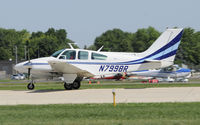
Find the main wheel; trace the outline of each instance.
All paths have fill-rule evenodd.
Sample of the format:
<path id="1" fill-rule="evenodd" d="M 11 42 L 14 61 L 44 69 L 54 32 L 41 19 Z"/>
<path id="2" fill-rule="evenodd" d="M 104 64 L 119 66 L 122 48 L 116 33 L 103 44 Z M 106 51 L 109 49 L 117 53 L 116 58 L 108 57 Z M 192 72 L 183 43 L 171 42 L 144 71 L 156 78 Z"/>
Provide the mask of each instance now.
<path id="1" fill-rule="evenodd" d="M 64 84 L 64 88 L 67 90 L 71 90 L 73 88 L 73 84 L 68 84 L 65 82 Z"/>
<path id="2" fill-rule="evenodd" d="M 80 81 L 74 81 L 73 84 L 73 88 L 75 89 L 79 89 L 80 87 Z"/>
<path id="3" fill-rule="evenodd" d="M 27 87 L 29 90 L 33 90 L 35 86 L 34 85 L 33 83 L 29 83 L 27 86 Z"/>

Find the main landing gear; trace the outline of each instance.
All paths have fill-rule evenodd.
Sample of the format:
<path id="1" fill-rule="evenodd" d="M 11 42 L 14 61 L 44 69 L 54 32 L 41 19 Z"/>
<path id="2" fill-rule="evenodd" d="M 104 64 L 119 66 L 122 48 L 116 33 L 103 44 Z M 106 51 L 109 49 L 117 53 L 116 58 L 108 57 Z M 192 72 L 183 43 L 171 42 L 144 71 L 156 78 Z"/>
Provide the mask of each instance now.
<path id="1" fill-rule="evenodd" d="M 64 82 L 64 87 L 66 90 L 79 89 L 81 84 L 81 82 L 77 80 L 76 80 L 72 83 L 68 83 Z M 27 87 L 29 90 L 33 90 L 35 87 L 33 79 L 27 86 Z"/>
<path id="2" fill-rule="evenodd" d="M 27 87 L 29 90 L 33 90 L 35 88 L 33 79 L 27 86 Z"/>
<path id="3" fill-rule="evenodd" d="M 66 83 L 65 81 L 64 86 L 64 87 L 66 90 L 79 89 L 81 84 L 80 81 L 76 81 L 76 79 L 74 82 L 70 84 L 71 83 Z"/>

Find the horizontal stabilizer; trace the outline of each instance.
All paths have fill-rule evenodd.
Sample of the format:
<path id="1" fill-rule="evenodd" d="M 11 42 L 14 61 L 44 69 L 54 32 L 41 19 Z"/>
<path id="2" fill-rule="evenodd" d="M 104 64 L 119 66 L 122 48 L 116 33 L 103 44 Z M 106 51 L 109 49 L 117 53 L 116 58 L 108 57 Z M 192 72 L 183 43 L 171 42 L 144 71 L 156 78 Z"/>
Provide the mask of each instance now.
<path id="1" fill-rule="evenodd" d="M 161 61 L 159 60 L 144 60 L 144 63 L 161 63 Z"/>

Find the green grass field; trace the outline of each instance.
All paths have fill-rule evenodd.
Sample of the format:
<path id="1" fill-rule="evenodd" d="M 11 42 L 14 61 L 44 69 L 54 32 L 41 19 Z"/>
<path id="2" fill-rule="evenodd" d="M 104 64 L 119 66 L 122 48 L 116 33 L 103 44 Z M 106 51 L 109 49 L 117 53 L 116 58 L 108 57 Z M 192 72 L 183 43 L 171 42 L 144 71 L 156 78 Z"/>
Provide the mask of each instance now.
<path id="1" fill-rule="evenodd" d="M 200 101 L 195 103 L 135 103 L 121 104 L 117 104 L 117 107 L 113 107 L 112 104 L 68 104 L 46 105 L 28 105 L 6 106 L 0 106 L 0 125 L 60 125 L 64 124 L 71 125 L 111 125 L 200 125 Z M 175 83 L 143 84 L 137 81 L 103 81 L 99 84 L 95 83 L 89 84 L 84 80 L 80 89 L 90 89 L 113 88 L 138 88 L 161 87 L 200 87 L 200 81 L 194 81 L 197 83 Z M 36 90 L 64 90 L 63 83 L 55 82 L 50 82 L 46 83 L 36 83 Z M 4 81 L 7 83 L 0 83 L 0 90 L 27 90 L 26 86 L 27 83 L 11 83 L 14 81 Z"/>
<path id="2" fill-rule="evenodd" d="M 7 106 L 0 106 L 0 124 L 3 125 L 60 125 L 64 124 L 71 125 L 114 125 L 124 125 L 128 124 L 133 125 L 199 125 L 200 121 L 200 103 L 130 103 L 126 104 L 119 104 L 115 107 L 112 106 L 112 104 L 69 104 L 63 105 L 65 104 L 55 105 L 29 105 Z"/>
<path id="3" fill-rule="evenodd" d="M 87 81 L 83 81 L 81 86 L 80 89 L 94 89 L 111 88 L 142 88 L 159 87 L 200 87 L 200 81 L 196 81 L 195 83 L 153 83 L 155 84 L 149 83 L 142 83 L 138 81 L 101 81 L 100 84 L 94 83 L 90 84 L 89 85 Z M 27 90 L 26 85 L 27 87 L 27 85 L 26 81 L 21 81 L 24 82 L 26 83 L 21 83 L 18 80 L 17 83 L 12 83 L 16 81 L 6 81 L 5 83 L 3 82 L 0 83 L 0 90 Z M 42 83 L 36 83 L 35 86 L 35 90 L 62 90 L 64 89 L 63 84 L 62 82 L 46 82 Z"/>

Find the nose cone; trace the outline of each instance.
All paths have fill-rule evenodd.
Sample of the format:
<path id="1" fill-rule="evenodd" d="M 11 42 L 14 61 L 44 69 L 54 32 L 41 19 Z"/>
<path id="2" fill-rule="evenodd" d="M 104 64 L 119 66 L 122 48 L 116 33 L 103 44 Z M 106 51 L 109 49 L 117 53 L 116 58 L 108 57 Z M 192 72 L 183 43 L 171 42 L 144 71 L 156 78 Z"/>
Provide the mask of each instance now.
<path id="1" fill-rule="evenodd" d="M 14 68 L 15 70 L 19 72 L 20 70 L 23 66 L 23 64 L 21 63 L 19 63 L 15 65 Z"/>
<path id="2" fill-rule="evenodd" d="M 20 73 L 24 73 L 26 69 L 25 70 L 24 64 L 27 62 L 21 62 L 23 63 L 19 63 L 14 66 L 14 69 Z"/>

